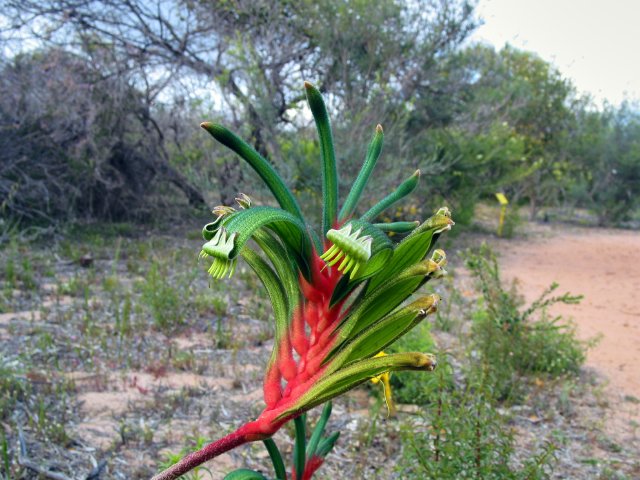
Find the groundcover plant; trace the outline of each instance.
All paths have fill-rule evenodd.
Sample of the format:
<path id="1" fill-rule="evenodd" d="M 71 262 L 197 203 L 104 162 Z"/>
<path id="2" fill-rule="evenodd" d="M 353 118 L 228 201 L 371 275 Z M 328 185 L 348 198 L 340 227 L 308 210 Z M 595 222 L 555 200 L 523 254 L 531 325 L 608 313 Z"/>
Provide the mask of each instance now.
<path id="1" fill-rule="evenodd" d="M 443 250 L 433 249 L 437 238 L 454 224 L 447 208 L 442 208 L 424 222 L 372 223 L 384 210 L 412 192 L 418 184 L 420 173 L 416 172 L 385 197 L 359 217 L 356 212 L 361 195 L 380 155 L 383 139 L 383 128 L 377 125 L 361 170 L 339 211 L 338 206 L 338 180 L 331 128 L 325 104 L 319 91 L 305 81 L 306 96 L 317 127 L 321 149 L 322 190 L 323 206 L 321 232 L 315 232 L 306 222 L 296 199 L 272 166 L 249 145 L 221 125 L 205 122 L 201 126 L 218 141 L 235 152 L 255 170 L 273 194 L 280 207 L 254 206 L 248 196 L 241 194 L 237 200 L 238 208 L 222 206 L 213 209 L 217 219 L 203 228 L 204 243 L 200 256 L 210 261 L 209 275 L 218 280 L 232 275 L 240 257 L 254 270 L 265 287 L 273 307 L 275 330 L 274 347 L 264 373 L 263 389 L 265 408 L 258 418 L 241 425 L 237 430 L 189 455 L 153 478 L 157 480 L 174 479 L 222 453 L 248 442 L 263 440 L 274 465 L 275 478 L 285 480 L 287 474 L 278 448 L 270 437 L 289 421 L 295 421 L 294 465 L 289 476 L 297 480 L 311 478 L 337 440 L 338 433 L 324 437 L 324 429 L 331 410 L 330 400 L 364 382 L 395 370 L 432 371 L 436 366 L 436 358 L 429 353 L 411 352 L 383 355 L 379 353 L 435 311 L 440 300 L 439 295 L 413 295 L 426 282 L 443 274 L 446 258 Z M 311 437 L 306 441 L 306 410 L 327 403 Z M 227 475 L 229 479 L 266 479 L 262 473 L 241 468 Z M 395 244 L 391 238 L 403 238 Z"/>

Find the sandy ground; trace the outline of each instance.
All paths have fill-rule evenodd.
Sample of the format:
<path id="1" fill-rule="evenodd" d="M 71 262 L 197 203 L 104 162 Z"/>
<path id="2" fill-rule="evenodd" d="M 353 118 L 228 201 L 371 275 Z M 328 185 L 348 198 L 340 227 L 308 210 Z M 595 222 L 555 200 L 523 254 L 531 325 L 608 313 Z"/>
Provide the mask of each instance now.
<path id="1" fill-rule="evenodd" d="M 588 351 L 586 364 L 598 372 L 605 381 L 605 393 L 610 407 L 609 430 L 626 437 L 640 420 L 640 409 L 637 404 L 640 399 L 640 232 L 619 230 L 569 229 L 544 228 L 524 240 L 500 240 L 500 264 L 504 280 L 515 280 L 528 303 L 535 300 L 546 287 L 554 281 L 560 284 L 559 293 L 584 294 L 584 300 L 578 305 L 555 305 L 550 313 L 573 319 L 577 327 L 578 335 L 585 340 L 599 338 L 598 343 Z"/>

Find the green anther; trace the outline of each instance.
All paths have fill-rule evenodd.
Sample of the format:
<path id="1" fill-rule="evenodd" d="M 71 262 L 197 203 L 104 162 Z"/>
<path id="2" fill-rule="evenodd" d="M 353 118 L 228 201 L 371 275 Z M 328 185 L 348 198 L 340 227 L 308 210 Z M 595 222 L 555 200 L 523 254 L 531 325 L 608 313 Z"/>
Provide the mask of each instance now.
<path id="1" fill-rule="evenodd" d="M 342 260 L 337 270 L 345 275 L 349 273 L 352 280 L 359 268 L 371 258 L 372 237 L 368 235 L 361 236 L 362 229 L 358 229 L 352 233 L 353 227 L 350 222 L 346 226 L 339 230 L 332 229 L 327 232 L 327 238 L 334 243 L 320 258 L 324 260 L 328 266 L 333 266 Z"/>

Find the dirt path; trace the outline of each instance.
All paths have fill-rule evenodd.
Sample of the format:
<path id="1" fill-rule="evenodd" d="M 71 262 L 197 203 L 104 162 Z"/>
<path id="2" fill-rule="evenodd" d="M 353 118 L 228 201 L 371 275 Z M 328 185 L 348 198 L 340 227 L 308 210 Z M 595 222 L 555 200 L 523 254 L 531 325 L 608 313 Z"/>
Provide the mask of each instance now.
<path id="1" fill-rule="evenodd" d="M 528 302 L 535 299 L 552 281 L 560 283 L 560 292 L 569 291 L 575 294 L 583 294 L 585 298 L 579 305 L 559 305 L 552 312 L 574 318 L 580 337 L 586 339 L 601 336 L 600 342 L 588 354 L 587 365 L 592 366 L 608 378 L 613 391 L 640 399 L 640 233 L 617 230 L 565 229 L 551 231 L 545 237 L 512 242 L 502 242 L 500 265 L 505 279 L 517 279 L 521 290 Z"/>

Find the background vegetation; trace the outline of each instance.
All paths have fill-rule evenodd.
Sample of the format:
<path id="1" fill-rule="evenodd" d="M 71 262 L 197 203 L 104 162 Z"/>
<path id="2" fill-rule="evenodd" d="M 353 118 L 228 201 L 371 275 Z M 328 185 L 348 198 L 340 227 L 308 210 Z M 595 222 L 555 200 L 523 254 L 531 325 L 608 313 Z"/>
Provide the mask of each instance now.
<path id="1" fill-rule="evenodd" d="M 0 202 L 4 229 L 73 221 L 143 219 L 183 212 L 186 204 L 202 209 L 218 202 L 229 203 L 241 185 L 259 197 L 259 188 L 224 149 L 215 146 L 196 126 L 204 119 L 224 122 L 250 141 L 296 184 L 296 193 L 306 201 L 316 202 L 318 149 L 303 102 L 302 80 L 311 80 L 328 94 L 342 170 L 354 175 L 364 151 L 353 145 L 364 145 L 378 122 L 386 130 L 385 162 L 376 178 L 384 188 L 397 184 L 404 166 L 419 167 L 428 178 L 420 188 L 419 207 L 428 211 L 444 202 L 454 208 L 458 223 L 470 223 L 476 202 L 501 190 L 518 205 L 528 205 L 531 218 L 548 217 L 552 207 L 589 209 L 601 225 L 617 225 L 634 218 L 640 191 L 640 118 L 635 104 L 597 108 L 588 98 L 578 96 L 570 82 L 548 62 L 529 52 L 469 43 L 468 38 L 478 24 L 472 1 L 419 1 L 383 0 L 371 9 L 368 2 L 327 0 L 290 2 L 278 0 L 185 2 L 176 0 L 154 2 L 61 0 L 19 1 L 5 1 L 0 64 Z"/>
<path id="2" fill-rule="evenodd" d="M 157 0 L 4 0 L 0 21 L 0 314 L 6 314 L 0 345 L 0 479 L 86 473 L 85 478 L 148 478 L 163 463 L 228 429 L 235 419 L 256 413 L 252 392 L 260 382 L 254 366 L 265 364 L 272 335 L 265 293 L 242 266 L 230 283 L 211 292 L 194 258 L 200 244 L 192 215 L 206 215 L 215 204 L 231 204 L 240 188 L 261 204 L 271 199 L 239 161 L 197 127 L 205 119 L 223 123 L 249 140 L 284 175 L 303 205 L 319 206 L 319 147 L 301 83 L 308 79 L 321 88 L 329 104 L 345 192 L 356 173 L 377 122 L 385 126 L 385 150 L 369 192 L 396 186 L 409 169 L 420 168 L 425 176 L 410 208 L 389 213 L 389 219 L 422 219 L 444 203 L 453 209 L 458 231 L 473 223 L 477 205 L 501 191 L 535 220 L 588 218 L 601 226 L 638 226 L 640 189 L 640 109 L 634 104 L 596 106 L 546 60 L 508 46 L 501 50 L 468 41 L 479 21 L 472 2 L 461 0 L 380 0 L 374 3 L 364 0 Z M 447 300 L 433 325 L 423 324 L 397 349 L 435 351 L 442 363 L 433 377 L 393 374 L 394 399 L 415 409 L 402 408 L 399 420 L 384 421 L 384 403 L 377 387 L 369 386 L 378 403 L 347 397 L 337 401 L 335 421 L 344 434 L 322 478 L 550 478 L 561 463 L 555 478 L 638 478 L 638 456 L 603 436 L 591 440 L 604 454 L 594 459 L 584 445 L 585 428 L 576 418 L 577 403 L 596 409 L 604 400 L 590 390 L 581 368 L 588 345 L 576 340 L 571 323 L 547 316 L 549 303 L 578 301 L 571 294 L 554 297 L 555 285 L 531 306 L 523 306 L 517 291 L 502 283 L 493 253 L 487 248 L 466 253 L 467 267 L 477 280 L 477 298 L 469 299 L 450 283 L 440 291 Z M 93 449 L 83 416 L 92 393 L 110 395 L 118 410 L 100 418 L 107 444 Z M 266 469 L 267 462 L 256 445 L 240 464 Z M 514 232 L 519 216 L 508 215 L 504 233 Z M 557 453 L 562 448 L 575 457 L 568 460 Z M 462 252 L 464 237 L 453 241 Z M 534 429 L 534 440 L 521 440 Z"/>

